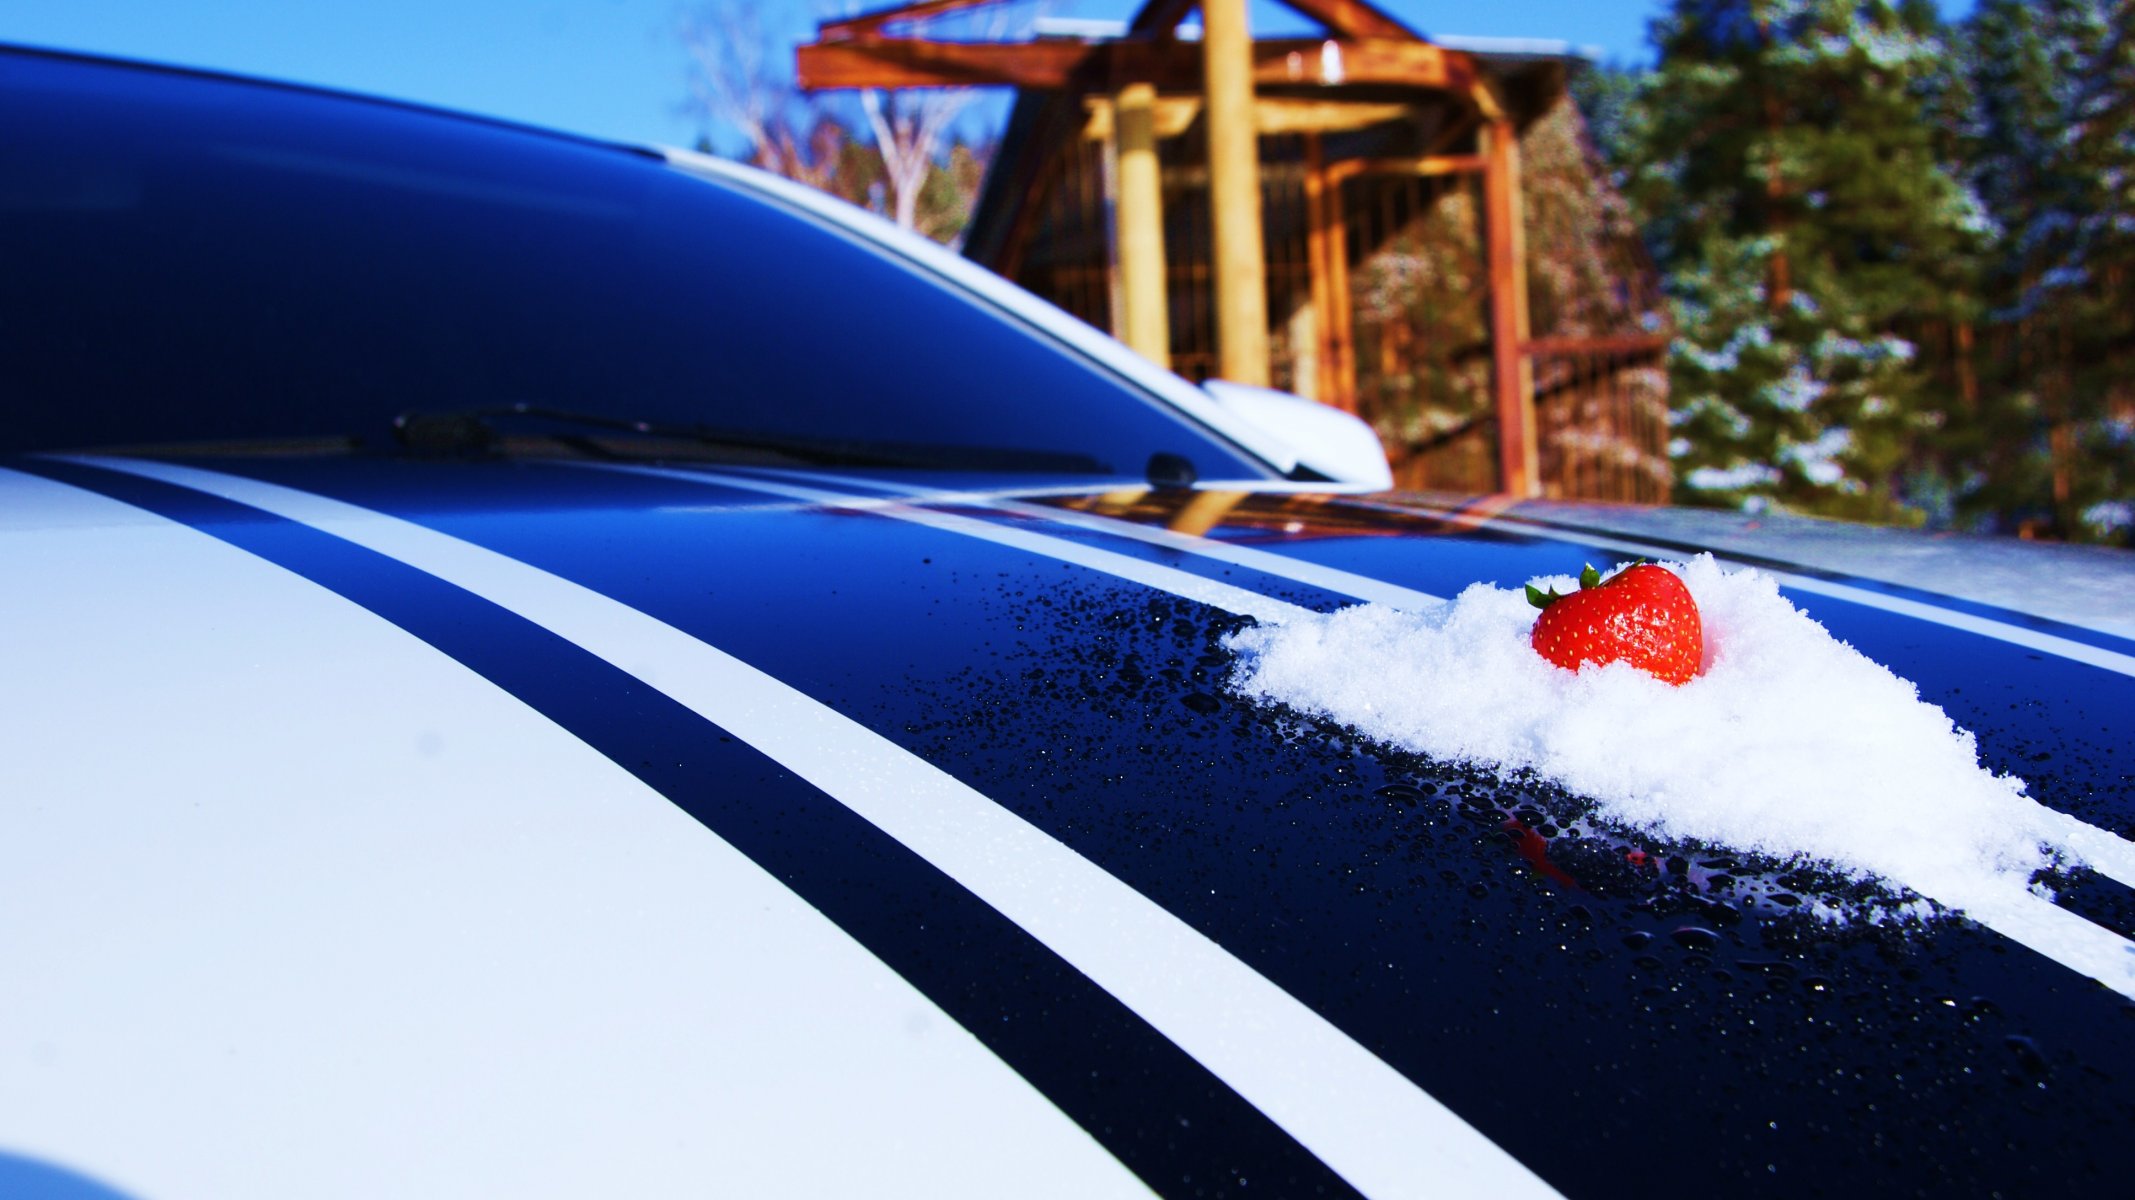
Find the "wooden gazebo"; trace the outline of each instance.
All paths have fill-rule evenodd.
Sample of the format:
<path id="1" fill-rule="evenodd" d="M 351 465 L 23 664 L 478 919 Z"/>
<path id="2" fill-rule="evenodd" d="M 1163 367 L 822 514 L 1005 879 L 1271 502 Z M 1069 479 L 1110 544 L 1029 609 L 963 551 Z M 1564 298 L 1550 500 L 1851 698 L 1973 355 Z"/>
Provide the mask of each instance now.
<path id="1" fill-rule="evenodd" d="M 798 49 L 799 80 L 809 89 L 1014 86 L 1018 99 L 965 242 L 965 252 L 1186 376 L 1276 385 L 1371 419 L 1404 486 L 1656 502 L 1667 495 L 1664 346 L 1650 270 L 1632 238 L 1561 202 L 1567 187 L 1606 201 L 1605 186 L 1577 153 L 1576 119 L 1564 98 L 1569 56 L 1529 44 L 1434 44 L 1361 0 L 1283 0 L 1323 29 L 1319 37 L 1249 39 L 1242 0 L 1152 0 L 1122 29 L 1013 41 L 928 38 L 927 20 L 990 0 L 926 0 L 820 26 L 817 40 Z M 1541 196 L 1523 175 L 1523 142 L 1575 147 Z M 1531 230 L 1549 239 L 1550 258 L 1528 261 Z M 1199 8 L 1201 37 L 1181 36 L 1181 22 Z"/>

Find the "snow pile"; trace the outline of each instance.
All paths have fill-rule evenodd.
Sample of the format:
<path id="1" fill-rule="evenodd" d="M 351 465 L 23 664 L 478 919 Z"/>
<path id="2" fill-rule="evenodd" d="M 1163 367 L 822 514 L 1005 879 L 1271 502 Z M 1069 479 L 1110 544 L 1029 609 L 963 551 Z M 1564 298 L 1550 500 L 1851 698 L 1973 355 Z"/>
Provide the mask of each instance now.
<path id="1" fill-rule="evenodd" d="M 1653 833 L 1786 858 L 1809 855 L 1853 875 L 1902 884 L 1953 907 L 2002 906 L 2028 890 L 2032 873 L 2063 860 L 2081 860 L 2093 831 L 2028 799 L 2021 780 L 1992 774 L 1979 764 L 1974 737 L 1918 696 L 1915 687 L 1836 639 L 1780 596 L 1773 578 L 1755 570 L 1723 571 L 1709 555 L 1668 566 L 1683 578 L 1702 611 L 1707 669 L 1678 688 L 1621 663 L 1571 673 L 1542 661 L 1527 641 L 1536 613 L 1521 593 L 1477 584 L 1435 611 L 1411 612 L 1376 604 L 1239 632 L 1227 644 L 1241 656 L 1231 683 L 1236 691 L 1335 719 L 1387 744 L 1509 772 L 1526 768 L 1600 802 L 1600 815 Z M 1558 577 L 1536 585 L 1572 591 L 1577 581 Z"/>

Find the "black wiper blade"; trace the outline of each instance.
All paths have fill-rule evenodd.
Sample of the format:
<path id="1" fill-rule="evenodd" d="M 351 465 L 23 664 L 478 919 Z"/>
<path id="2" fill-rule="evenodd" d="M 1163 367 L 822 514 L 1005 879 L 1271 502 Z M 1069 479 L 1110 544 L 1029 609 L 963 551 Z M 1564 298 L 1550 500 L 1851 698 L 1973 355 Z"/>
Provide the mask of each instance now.
<path id="1" fill-rule="evenodd" d="M 499 418 L 525 418 L 585 429 L 604 430 L 670 444 L 647 447 L 577 435 L 552 435 L 552 439 L 596 457 L 619 458 L 703 457 L 696 454 L 669 454 L 676 443 L 700 449 L 763 452 L 810 465 L 1039 472 L 1086 475 L 1111 473 L 1109 467 L 1088 456 L 1070 452 L 821 438 L 632 419 L 605 414 L 524 404 L 431 413 L 407 411 L 394 418 L 395 440 L 414 453 L 433 456 L 483 455 L 498 450 L 503 437 L 494 424 Z"/>

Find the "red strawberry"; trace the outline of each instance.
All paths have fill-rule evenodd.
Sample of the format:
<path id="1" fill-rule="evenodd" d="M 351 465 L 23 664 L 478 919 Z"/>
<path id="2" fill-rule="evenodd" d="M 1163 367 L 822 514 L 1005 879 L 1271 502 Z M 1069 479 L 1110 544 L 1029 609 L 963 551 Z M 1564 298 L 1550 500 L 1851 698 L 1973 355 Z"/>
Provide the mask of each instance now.
<path id="1" fill-rule="evenodd" d="M 1574 671 L 1584 664 L 1624 661 L 1671 684 L 1681 685 L 1700 672 L 1703 652 L 1702 623 L 1695 602 L 1684 584 L 1670 571 L 1649 563 L 1636 563 L 1603 581 L 1590 564 L 1580 575 L 1581 590 L 1565 596 L 1527 586 L 1528 600 L 1542 610 L 1531 632 L 1531 644 L 1546 661 Z"/>

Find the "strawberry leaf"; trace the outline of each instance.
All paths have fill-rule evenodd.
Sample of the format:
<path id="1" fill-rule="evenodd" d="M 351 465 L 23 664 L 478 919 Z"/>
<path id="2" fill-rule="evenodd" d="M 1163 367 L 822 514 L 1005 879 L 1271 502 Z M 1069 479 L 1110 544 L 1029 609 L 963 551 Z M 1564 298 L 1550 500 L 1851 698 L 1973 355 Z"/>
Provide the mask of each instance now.
<path id="1" fill-rule="evenodd" d="M 1526 597 L 1529 603 L 1537 609 L 1546 609 L 1553 603 L 1562 597 L 1553 588 L 1546 594 L 1531 584 L 1525 586 Z"/>
<path id="2" fill-rule="evenodd" d="M 1579 582 L 1582 590 L 1593 588 L 1600 583 L 1600 573 L 1590 564 L 1585 564 L 1579 576 Z"/>

